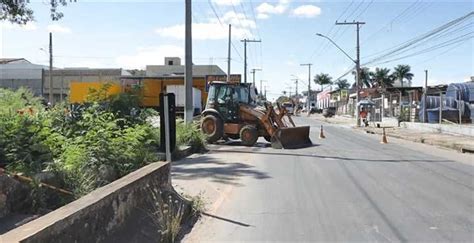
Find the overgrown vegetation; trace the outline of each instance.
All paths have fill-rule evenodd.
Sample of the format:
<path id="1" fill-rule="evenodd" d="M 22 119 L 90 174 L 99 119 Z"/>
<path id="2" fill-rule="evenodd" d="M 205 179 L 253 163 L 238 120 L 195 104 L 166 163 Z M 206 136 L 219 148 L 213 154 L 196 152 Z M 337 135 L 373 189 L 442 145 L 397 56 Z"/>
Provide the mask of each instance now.
<path id="1" fill-rule="evenodd" d="M 49 109 L 45 109 L 41 104 L 41 100 L 34 97 L 32 93 L 24 89 L 13 91 L 0 89 L 0 163 L 10 171 L 32 177 L 37 173 L 47 171 L 54 174 L 62 183 L 60 187 L 73 192 L 75 197 L 79 197 L 97 188 L 131 172 L 147 164 L 158 160 L 159 134 L 159 128 L 155 128 L 146 120 L 150 117 L 158 115 L 156 111 L 139 107 L 139 96 L 133 92 L 109 97 L 104 94 L 105 86 L 100 90 L 92 90 L 88 105 L 75 105 L 59 104 Z M 204 138 L 197 127 L 178 122 L 177 131 L 177 145 L 188 144 L 199 149 L 204 148 Z"/>
<path id="2" fill-rule="evenodd" d="M 194 123 L 188 124 L 186 124 L 183 120 L 179 120 L 176 125 L 176 141 L 178 146 L 181 145 L 188 145 L 192 147 L 196 152 L 200 152 L 204 150 L 205 148 L 205 137 L 198 127 L 198 125 Z"/>
<path id="3" fill-rule="evenodd" d="M 146 118 L 153 113 L 145 109 L 139 109 L 138 102 L 130 102 L 136 98 L 131 93 L 109 98 L 101 96 L 101 92 L 96 92 L 93 101 L 89 105 L 68 107 L 64 103 L 47 110 L 43 109 L 39 100 L 26 90 L 22 89 L 15 92 L 0 89 L 1 102 L 0 119 L 0 161 L 6 165 L 9 171 L 20 173 L 30 176 L 42 171 L 51 171 L 61 178 L 66 189 L 73 191 L 76 196 L 80 196 L 96 188 L 120 177 L 148 163 L 158 159 L 157 152 L 159 144 L 159 130 L 146 123 Z"/>

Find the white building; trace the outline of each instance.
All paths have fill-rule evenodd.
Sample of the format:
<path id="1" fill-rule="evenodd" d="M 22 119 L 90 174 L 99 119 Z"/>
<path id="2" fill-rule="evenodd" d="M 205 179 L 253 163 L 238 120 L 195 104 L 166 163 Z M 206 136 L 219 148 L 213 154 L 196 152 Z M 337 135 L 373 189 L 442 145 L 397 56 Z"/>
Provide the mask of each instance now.
<path id="1" fill-rule="evenodd" d="M 34 64 L 23 58 L 0 58 L 0 88 L 4 88 L 11 89 L 15 90 L 21 87 L 25 87 L 30 89 L 35 95 L 42 95 L 42 91 L 43 83 L 42 84 L 43 69 L 48 68 L 48 67 L 41 65 Z"/>
<path id="2" fill-rule="evenodd" d="M 184 76 L 185 70 L 185 66 L 181 64 L 181 59 L 178 57 L 165 57 L 165 65 L 146 65 L 146 76 L 151 77 L 157 77 L 178 76 Z M 204 77 L 208 75 L 227 75 L 224 71 L 216 65 L 193 65 L 193 77 Z"/>

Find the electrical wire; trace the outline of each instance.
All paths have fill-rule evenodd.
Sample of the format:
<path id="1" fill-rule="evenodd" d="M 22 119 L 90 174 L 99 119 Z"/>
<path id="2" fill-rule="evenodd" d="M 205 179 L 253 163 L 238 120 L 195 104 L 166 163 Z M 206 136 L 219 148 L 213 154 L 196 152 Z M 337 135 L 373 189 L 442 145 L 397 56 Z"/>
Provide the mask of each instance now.
<path id="1" fill-rule="evenodd" d="M 375 32 L 367 37 L 363 42 L 366 42 L 376 36 L 379 32 L 383 30 L 387 27 L 391 25 L 393 25 L 394 22 L 402 16 L 416 4 L 420 1 L 418 0 L 411 4 L 400 13 L 391 20 L 388 22 Z"/>
<path id="2" fill-rule="evenodd" d="M 445 24 L 420 36 L 414 38 L 396 46 L 388 49 L 384 51 L 381 51 L 385 53 L 383 53 L 377 57 L 374 58 L 365 64 L 370 64 L 379 61 L 405 49 L 430 37 L 448 29 L 453 26 L 454 26 L 460 22 L 464 21 L 474 15 L 474 12 L 470 12 L 470 13 Z"/>
<path id="3" fill-rule="evenodd" d="M 473 35 L 469 36 L 469 35 L 474 33 L 474 31 L 450 40 L 430 47 L 421 50 L 401 57 L 396 58 L 381 62 L 374 63 L 370 63 L 375 65 L 388 63 L 415 56 L 419 55 L 436 50 L 441 48 L 455 44 L 466 41 L 474 37 Z"/>
<path id="4" fill-rule="evenodd" d="M 323 44 L 318 46 L 312 53 L 309 58 L 309 61 L 313 60 L 312 59 L 316 54 L 317 52 L 318 56 L 319 56 L 323 50 L 327 49 L 329 43 L 325 42 L 323 42 Z M 339 16 L 336 20 L 335 22 L 339 21 L 350 8 L 354 2 L 354 0 L 352 0 L 346 7 Z M 329 31 L 327 32 L 326 36 L 332 36 L 333 34 L 332 32 L 335 26 L 336 25 L 331 25 L 331 27 Z M 338 29 L 337 29 L 335 34 L 334 35 L 340 30 Z"/>
<path id="5" fill-rule="evenodd" d="M 214 7 L 214 5 L 213 5 L 211 0 L 208 0 L 208 2 L 213 12 L 221 26 L 224 27 L 224 26 L 218 14 L 217 13 L 216 9 Z M 241 60 L 243 59 L 242 56 L 234 44 L 232 40 L 231 42 L 231 46 L 232 46 L 234 50 L 240 58 Z"/>

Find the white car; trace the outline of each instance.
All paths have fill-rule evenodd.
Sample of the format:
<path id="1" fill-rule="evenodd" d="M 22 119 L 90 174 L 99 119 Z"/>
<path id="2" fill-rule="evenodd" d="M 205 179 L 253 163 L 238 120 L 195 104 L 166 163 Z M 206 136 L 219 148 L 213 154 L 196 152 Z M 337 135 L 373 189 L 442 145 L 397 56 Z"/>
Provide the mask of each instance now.
<path id="1" fill-rule="evenodd" d="M 282 105 L 288 112 L 288 114 L 294 114 L 294 107 L 292 103 L 288 102 L 284 102 Z"/>

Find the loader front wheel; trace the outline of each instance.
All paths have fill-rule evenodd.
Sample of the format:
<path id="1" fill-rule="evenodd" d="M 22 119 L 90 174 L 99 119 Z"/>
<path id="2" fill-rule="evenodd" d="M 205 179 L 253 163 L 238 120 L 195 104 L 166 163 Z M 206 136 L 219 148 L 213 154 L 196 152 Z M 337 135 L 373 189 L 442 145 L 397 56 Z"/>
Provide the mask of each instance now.
<path id="1" fill-rule="evenodd" d="M 256 128 L 252 126 L 248 125 L 242 128 L 240 132 L 240 137 L 242 141 L 242 144 L 246 146 L 253 146 L 256 142 L 258 138 L 258 133 Z"/>
<path id="2" fill-rule="evenodd" d="M 214 143 L 221 139 L 223 135 L 223 123 L 221 119 L 212 115 L 207 115 L 202 119 L 201 124 L 201 129 L 205 136 L 208 143 Z"/>

